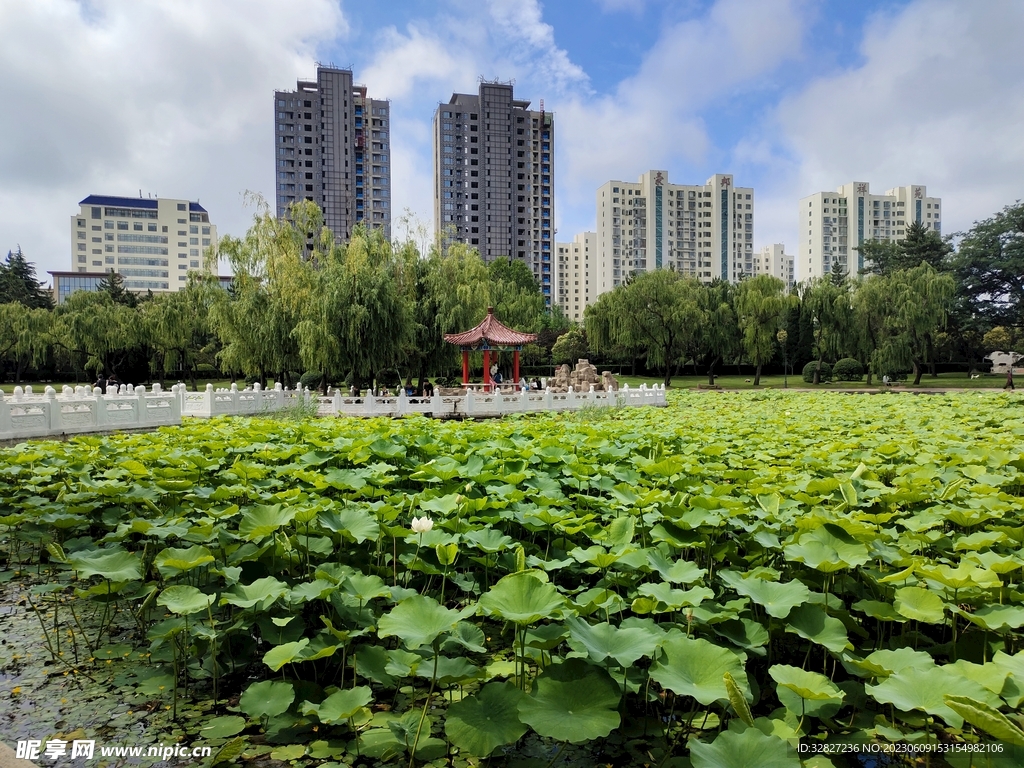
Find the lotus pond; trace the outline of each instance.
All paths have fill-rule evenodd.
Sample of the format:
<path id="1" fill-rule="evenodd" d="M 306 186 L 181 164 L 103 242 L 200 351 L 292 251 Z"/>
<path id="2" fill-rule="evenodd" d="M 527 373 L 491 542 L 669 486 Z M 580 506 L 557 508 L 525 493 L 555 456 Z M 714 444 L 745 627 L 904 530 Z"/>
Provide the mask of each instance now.
<path id="1" fill-rule="evenodd" d="M 214 747 L 214 763 L 288 761 L 295 765 L 657 765 L 708 768 L 910 764 L 1023 765 L 1024 626 L 1024 399 L 1003 393 L 925 396 L 760 393 L 674 393 L 667 409 L 613 409 L 464 423 L 425 420 L 213 420 L 147 433 L 26 444 L 0 452 L 0 584 L 23 628 L 31 620 L 40 642 L 27 652 L 9 632 L 0 655 L 0 711 L 27 694 L 18 657 L 45 659 L 28 685 L 60 685 L 88 699 L 99 685 L 128 703 L 103 731 L 113 740 L 148 731 Z M 38 737 L 84 726 L 57 705 L 35 713 Z M 842 744 L 896 744 L 900 754 L 867 758 L 807 751 Z M 916 744 L 934 752 L 907 756 Z M 999 751 L 969 753 L 978 743 Z"/>

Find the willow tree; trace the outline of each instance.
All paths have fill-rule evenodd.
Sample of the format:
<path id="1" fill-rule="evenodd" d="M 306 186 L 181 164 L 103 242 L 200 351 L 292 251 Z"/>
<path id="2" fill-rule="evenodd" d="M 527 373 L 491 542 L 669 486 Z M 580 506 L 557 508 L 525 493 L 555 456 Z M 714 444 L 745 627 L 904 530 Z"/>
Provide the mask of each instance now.
<path id="1" fill-rule="evenodd" d="M 488 272 L 478 252 L 461 243 L 452 243 L 444 256 L 435 247 L 426 258 L 418 258 L 418 252 L 407 247 L 405 259 L 409 274 L 413 276 L 413 308 L 414 340 L 409 351 L 409 360 L 417 372 L 420 388 L 428 374 L 451 370 L 458 365 L 458 348 L 444 341 L 443 334 L 460 332 L 475 326 L 484 316 L 490 300 Z"/>
<path id="2" fill-rule="evenodd" d="M 762 366 L 771 359 L 775 348 L 777 333 L 782 324 L 787 306 L 787 300 L 784 294 L 785 284 L 778 278 L 768 275 L 760 275 L 740 283 L 736 290 L 735 299 L 735 309 L 746 355 L 756 364 L 754 385 L 759 386 Z"/>
<path id="3" fill-rule="evenodd" d="M 65 352 L 77 369 L 117 375 L 129 354 L 147 341 L 143 324 L 139 322 L 138 310 L 112 300 L 106 292 L 77 291 L 73 293 L 54 310 L 52 320 L 43 334 L 45 342 L 54 349 Z"/>
<path id="4" fill-rule="evenodd" d="M 154 367 L 157 374 L 169 373 L 180 371 L 190 380 L 193 390 L 197 390 L 196 370 L 200 357 L 208 346 L 210 335 L 209 308 L 216 300 L 217 292 L 223 291 L 220 287 L 197 275 L 191 275 L 185 287 L 180 291 L 156 296 L 141 306 L 142 316 L 150 343 L 157 353 Z"/>
<path id="5" fill-rule="evenodd" d="M 913 269 L 897 271 L 886 277 L 875 278 L 884 282 L 881 287 L 886 307 L 880 342 L 873 355 L 873 367 L 879 372 L 896 372 L 912 368 L 914 375 L 914 385 L 919 384 L 931 345 L 930 336 L 943 325 L 954 295 L 955 281 L 951 275 L 939 273 L 927 263 Z"/>
<path id="6" fill-rule="evenodd" d="M 600 309 L 596 309 L 601 301 L 594 305 L 595 311 L 587 315 L 587 334 L 595 351 L 614 345 L 643 350 L 649 367 L 664 369 L 664 385 L 670 385 L 673 369 L 683 357 L 698 332 L 701 316 L 697 297 L 702 287 L 695 281 L 668 270 L 658 270 L 637 276 L 627 284 L 604 296 L 612 296 Z"/>
<path id="7" fill-rule="evenodd" d="M 804 293 L 803 302 L 811 317 L 817 363 L 813 377 L 813 384 L 819 384 L 821 366 L 826 356 L 837 357 L 843 352 L 843 348 L 850 337 L 851 325 L 853 317 L 849 284 L 845 281 L 839 284 L 826 278 L 819 278 L 810 283 Z"/>
<path id="8" fill-rule="evenodd" d="M 698 333 L 695 343 L 697 354 L 702 357 L 706 366 L 709 385 L 714 385 L 714 371 L 717 364 L 738 353 L 741 346 L 741 339 L 733 306 L 734 296 L 734 287 L 726 281 L 718 281 L 702 287 L 698 295 L 698 305 L 701 314 Z"/>
<path id="9" fill-rule="evenodd" d="M 283 220 L 271 215 L 268 207 L 262 199 L 255 195 L 256 211 L 252 225 L 243 238 L 223 237 L 219 244 L 220 254 L 226 257 L 234 274 L 231 290 L 218 295 L 210 308 L 211 323 L 223 345 L 219 356 L 222 368 L 258 378 L 264 386 L 269 375 L 276 374 L 280 380 L 299 364 L 298 345 L 292 333 L 298 320 L 297 308 L 303 306 L 295 283 L 302 278 L 301 267 L 309 242 L 324 238 L 321 218 L 315 204 L 305 201 L 292 207 L 293 221 Z"/>
<path id="10" fill-rule="evenodd" d="M 334 245 L 327 232 L 321 244 L 328 247 L 314 249 L 312 258 L 301 260 L 285 295 L 299 317 L 291 336 L 297 341 L 300 357 L 307 368 L 322 372 L 321 385 L 326 392 L 327 381 L 350 375 L 355 386 L 372 379 L 381 371 L 397 368 L 413 336 L 412 310 L 407 282 L 411 277 L 402 258 L 395 255 L 381 230 L 369 230 L 358 224 L 345 247 Z"/>
<path id="11" fill-rule="evenodd" d="M 15 369 L 15 383 L 20 383 L 24 372 L 30 365 L 41 362 L 48 349 L 45 337 L 51 318 L 51 312 L 44 308 L 30 308 L 19 302 L 0 303 L 0 364 L 7 362 Z"/>

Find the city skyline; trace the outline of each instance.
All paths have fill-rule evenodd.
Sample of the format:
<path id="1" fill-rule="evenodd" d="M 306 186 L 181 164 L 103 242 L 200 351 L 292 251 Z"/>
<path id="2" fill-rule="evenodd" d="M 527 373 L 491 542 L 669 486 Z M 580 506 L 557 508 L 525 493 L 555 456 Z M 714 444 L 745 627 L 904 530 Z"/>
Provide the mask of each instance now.
<path id="1" fill-rule="evenodd" d="M 595 228 L 594 192 L 607 179 L 632 179 L 649 168 L 664 168 L 675 180 L 700 180 L 723 170 L 759 192 L 754 251 L 777 241 L 794 253 L 798 242 L 797 200 L 857 178 L 881 190 L 909 183 L 926 185 L 944 200 L 943 234 L 962 230 L 1024 196 L 1024 155 L 1014 138 L 1024 110 L 1017 97 L 1024 66 L 1012 53 L 1024 26 L 1024 7 L 1014 3 L 868 2 L 849 7 L 804 0 L 685 2 L 452 3 L 442 10 L 423 2 L 398 2 L 386 8 L 313 0 L 283 8 L 274 3 L 168 4 L 41 0 L 30 5 L 4 4 L 0 12 L 0 96 L 20 108 L 8 119 L 0 148 L 0 249 L 20 246 L 41 273 L 66 267 L 68 207 L 90 194 L 157 196 L 201 201 L 224 234 L 242 235 L 255 212 L 242 203 L 245 190 L 261 193 L 274 211 L 273 118 L 266 106 L 273 91 L 310 77 L 319 61 L 353 69 L 355 81 L 392 105 L 392 236 L 402 237 L 405 208 L 432 231 L 432 115 L 451 93 L 474 93 L 481 78 L 514 80 L 517 95 L 545 105 L 559 124 L 554 163 L 554 225 L 559 243 Z"/>

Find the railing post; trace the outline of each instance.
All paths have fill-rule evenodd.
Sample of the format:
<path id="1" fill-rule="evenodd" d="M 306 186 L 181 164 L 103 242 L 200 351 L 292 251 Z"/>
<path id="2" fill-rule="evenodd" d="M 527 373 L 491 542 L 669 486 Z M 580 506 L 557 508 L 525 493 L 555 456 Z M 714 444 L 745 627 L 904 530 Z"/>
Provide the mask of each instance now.
<path id="1" fill-rule="evenodd" d="M 101 389 L 97 387 L 89 389 L 95 403 L 96 423 L 98 428 L 103 429 L 108 423 L 108 414 L 106 402 L 106 398 L 103 394 Z"/>
<path id="2" fill-rule="evenodd" d="M 134 388 L 133 394 L 136 396 L 137 406 L 136 421 L 138 426 L 145 426 L 148 422 L 148 410 L 146 398 L 146 390 L 144 384 Z"/>
<path id="3" fill-rule="evenodd" d="M 432 413 L 435 418 L 439 416 L 443 407 L 443 402 L 440 394 L 437 388 L 435 388 L 431 397 L 431 409 Z"/>
<path id="4" fill-rule="evenodd" d="M 475 411 L 475 401 L 474 392 L 472 389 L 468 389 L 465 397 L 464 406 L 464 413 L 467 415 L 472 415 Z"/>
<path id="5" fill-rule="evenodd" d="M 184 384 L 179 385 L 175 385 L 178 389 L 176 396 L 172 397 L 170 402 L 172 411 L 172 418 L 175 423 L 180 425 L 182 422 L 182 401 Z M 172 394 L 174 394 L 174 387 L 172 387 Z"/>
<path id="6" fill-rule="evenodd" d="M 213 416 L 214 397 L 214 388 L 212 383 L 208 383 L 206 387 L 205 410 L 204 416 L 211 417 Z"/>
<path id="7" fill-rule="evenodd" d="M 408 414 L 409 402 L 404 388 L 401 388 L 396 399 L 396 415 L 403 416 Z"/>
<path id="8" fill-rule="evenodd" d="M 553 405 L 553 401 L 552 394 L 550 387 L 545 387 L 545 393 L 544 404 L 545 410 L 552 410 Z"/>
<path id="9" fill-rule="evenodd" d="M 10 407 L 4 397 L 2 390 L 0 390 L 0 438 L 4 438 L 13 434 L 13 427 L 10 416 Z"/>
<path id="10" fill-rule="evenodd" d="M 342 400 L 341 392 L 340 388 L 336 388 L 332 400 L 333 415 L 337 416 L 341 414 Z"/>
<path id="11" fill-rule="evenodd" d="M 47 417 L 48 430 L 52 433 L 58 433 L 63 431 L 62 412 L 59 404 L 56 400 L 56 392 L 53 387 L 47 386 L 44 391 L 45 405 L 48 410 Z"/>
<path id="12" fill-rule="evenodd" d="M 372 416 L 374 412 L 375 397 L 374 396 L 371 389 L 368 388 L 364 400 L 364 410 L 367 415 Z"/>

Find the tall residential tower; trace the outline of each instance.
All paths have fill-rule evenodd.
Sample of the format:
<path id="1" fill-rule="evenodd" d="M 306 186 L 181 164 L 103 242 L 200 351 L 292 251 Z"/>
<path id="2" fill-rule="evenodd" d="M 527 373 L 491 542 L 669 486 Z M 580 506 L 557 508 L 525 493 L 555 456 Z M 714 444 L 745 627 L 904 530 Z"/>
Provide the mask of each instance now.
<path id="1" fill-rule="evenodd" d="M 298 80 L 296 91 L 277 91 L 274 96 L 275 114 L 276 215 L 286 217 L 290 204 L 303 199 L 315 201 L 323 211 L 326 225 L 338 240 L 348 240 L 355 224 L 363 221 L 368 227 L 383 229 L 385 236 L 390 238 L 391 217 L 390 106 L 389 101 L 369 98 L 365 86 L 354 84 L 351 70 L 318 66 L 316 80 Z"/>
<path id="2" fill-rule="evenodd" d="M 668 267 L 706 282 L 718 279 L 735 282 L 754 273 L 753 252 L 753 188 L 734 187 L 732 175 L 716 174 L 703 185 L 669 184 L 667 171 L 651 170 L 641 176 L 637 182 L 608 181 L 597 190 L 597 295 L 615 289 L 629 275 Z"/>
<path id="3" fill-rule="evenodd" d="M 549 305 L 554 299 L 554 203 L 554 120 L 550 112 L 530 110 L 530 101 L 514 99 L 512 83 L 481 81 L 477 95 L 455 93 L 447 103 L 439 105 L 434 117 L 434 228 L 443 242 L 462 242 L 478 249 L 487 264 L 499 257 L 522 259 L 531 268 Z"/>
<path id="4" fill-rule="evenodd" d="M 909 185 L 888 190 L 884 195 L 873 195 L 867 182 L 851 182 L 841 186 L 834 192 L 819 192 L 801 199 L 799 205 L 799 246 L 796 258 L 800 280 L 825 276 L 838 269 L 845 274 L 856 274 L 865 268 L 863 257 L 856 249 L 867 240 L 898 241 L 906 237 L 906 226 L 916 222 L 941 235 L 940 198 L 928 197 L 924 185 Z"/>

